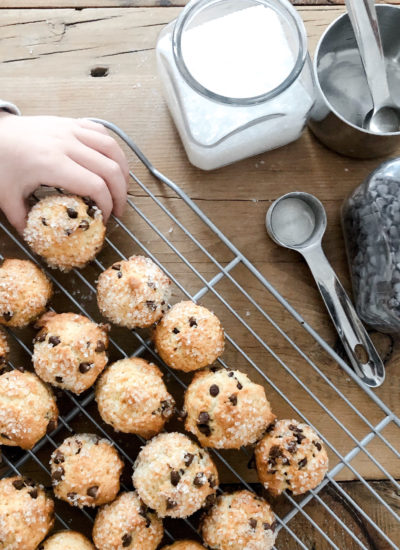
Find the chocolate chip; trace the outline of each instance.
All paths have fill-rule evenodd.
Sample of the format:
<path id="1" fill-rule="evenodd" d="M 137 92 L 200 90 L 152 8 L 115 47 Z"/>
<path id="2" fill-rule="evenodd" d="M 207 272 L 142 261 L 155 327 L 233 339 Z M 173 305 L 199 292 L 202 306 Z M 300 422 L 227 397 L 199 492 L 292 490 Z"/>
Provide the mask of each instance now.
<path id="1" fill-rule="evenodd" d="M 249 520 L 249 524 L 252 529 L 255 530 L 257 526 L 257 519 L 253 518 L 250 518 Z"/>
<path id="2" fill-rule="evenodd" d="M 304 458 L 298 462 L 298 464 L 299 470 L 305 467 L 307 463 L 307 459 L 306 457 Z"/>
<path id="3" fill-rule="evenodd" d="M 34 342 L 35 343 L 40 343 L 45 341 L 47 335 L 46 332 L 42 331 L 35 337 Z"/>
<path id="4" fill-rule="evenodd" d="M 211 474 L 208 479 L 208 481 L 210 488 L 215 488 L 217 484 L 217 480 L 213 473 Z"/>
<path id="5" fill-rule="evenodd" d="M 240 390 L 244 387 L 242 385 L 238 380 L 237 384 L 237 388 Z"/>
<path id="6" fill-rule="evenodd" d="M 63 377 L 61 376 L 56 376 L 55 379 L 56 382 L 59 383 L 63 383 Z"/>
<path id="7" fill-rule="evenodd" d="M 69 236 L 73 233 L 73 230 L 71 229 L 66 229 L 65 232 L 66 235 Z"/>
<path id="8" fill-rule="evenodd" d="M 173 470 L 170 472 L 170 476 L 171 484 L 175 487 L 177 486 L 180 480 L 180 473 L 177 471 Z"/>
<path id="9" fill-rule="evenodd" d="M 264 525 L 263 526 L 264 530 L 271 530 L 271 524 L 266 522 L 262 524 Z"/>
<path id="10" fill-rule="evenodd" d="M 64 462 L 65 460 L 65 458 L 63 454 L 60 450 L 56 450 L 54 453 L 53 458 L 53 463 L 55 464 L 59 464 Z"/>
<path id="11" fill-rule="evenodd" d="M 87 214 L 92 218 L 96 217 L 95 216 L 96 210 L 97 212 L 97 207 L 93 206 L 89 206 L 87 210 Z"/>
<path id="12" fill-rule="evenodd" d="M 289 458 L 285 457 L 284 455 L 281 460 L 283 466 L 284 465 L 290 465 L 290 461 Z"/>
<path id="13" fill-rule="evenodd" d="M 38 496 L 38 489 L 36 488 L 31 489 L 29 492 L 28 492 L 32 499 L 36 499 Z"/>
<path id="14" fill-rule="evenodd" d="M 166 510 L 170 510 L 176 508 L 177 506 L 177 502 L 171 499 L 172 498 L 167 498 L 166 503 Z"/>
<path id="15" fill-rule="evenodd" d="M 165 418 L 169 418 L 173 413 L 173 406 L 172 402 L 168 400 L 163 400 L 165 401 L 161 401 L 161 415 Z"/>
<path id="16" fill-rule="evenodd" d="M 179 334 L 180 332 L 180 330 L 179 329 L 175 327 L 172 332 L 175 334 Z"/>
<path id="17" fill-rule="evenodd" d="M 287 446 L 287 450 L 292 454 L 294 454 L 296 452 L 297 448 L 297 443 L 294 439 L 293 441 L 290 441 Z"/>
<path id="18" fill-rule="evenodd" d="M 292 424 L 291 423 L 288 427 L 289 430 L 296 432 L 303 432 L 303 430 L 297 426 Z"/>
<path id="19" fill-rule="evenodd" d="M 118 271 L 120 271 L 121 267 L 121 264 L 115 264 L 111 266 L 111 269 Z"/>
<path id="20" fill-rule="evenodd" d="M 284 456 L 281 449 L 278 445 L 273 445 L 270 449 L 269 453 L 269 457 L 275 459 Z"/>
<path id="21" fill-rule="evenodd" d="M 300 443 L 307 437 L 300 433 L 295 433 L 295 437 L 297 441 L 298 444 L 302 444 Z"/>
<path id="22" fill-rule="evenodd" d="M 48 225 L 46 219 L 42 217 L 41 220 L 42 224 L 45 226 L 47 226 Z"/>
<path id="23" fill-rule="evenodd" d="M 4 438 L 2 439 L 10 440 L 11 438 L 11 437 L 4 433 L 0 433 L 0 437 Z"/>
<path id="24" fill-rule="evenodd" d="M 205 474 L 201 472 L 202 473 L 197 473 L 195 477 L 194 476 L 193 484 L 197 487 L 201 487 L 205 484 L 206 480 L 206 478 Z"/>
<path id="25" fill-rule="evenodd" d="M 86 205 L 90 207 L 91 206 L 95 206 L 96 203 L 95 202 L 91 197 L 85 197 L 87 196 L 83 197 L 82 198 L 82 199 Z"/>
<path id="26" fill-rule="evenodd" d="M 236 394 L 232 394 L 229 398 L 229 400 L 233 406 L 236 406 L 237 404 L 237 396 Z"/>
<path id="27" fill-rule="evenodd" d="M 54 347 L 60 344 L 61 341 L 59 337 L 57 336 L 50 336 L 48 340 L 49 344 L 51 344 L 53 348 Z"/>
<path id="28" fill-rule="evenodd" d="M 67 215 L 72 219 L 76 219 L 78 217 L 78 213 L 74 208 L 68 207 L 67 210 Z"/>
<path id="29" fill-rule="evenodd" d="M 22 366 L 17 366 L 16 369 L 17 370 L 22 373 L 24 373 L 26 369 Z"/>
<path id="30" fill-rule="evenodd" d="M 98 494 L 99 486 L 95 485 L 90 487 L 87 489 L 87 495 L 91 497 L 96 498 L 97 494 Z"/>
<path id="31" fill-rule="evenodd" d="M 4 319 L 6 322 L 10 321 L 13 316 L 13 313 L 9 311 L 6 312 L 2 314 L 2 315 Z"/>
<path id="32" fill-rule="evenodd" d="M 319 451 L 320 451 L 322 447 L 321 445 L 322 444 L 317 441 L 314 441 L 312 442 L 314 445 L 318 450 Z"/>
<path id="33" fill-rule="evenodd" d="M 184 462 L 187 467 L 189 467 L 193 461 L 194 457 L 194 455 L 190 453 L 185 453 L 184 458 Z"/>
<path id="34" fill-rule="evenodd" d="M 84 220 L 81 221 L 78 227 L 82 229 L 83 231 L 87 231 L 89 228 L 89 221 L 84 219 Z"/>
<path id="35" fill-rule="evenodd" d="M 231 370 L 228 374 L 229 377 L 233 377 L 234 376 L 234 372 L 232 371 Z"/>
<path id="36" fill-rule="evenodd" d="M 156 284 L 154 282 L 150 281 L 147 282 L 148 287 L 154 289 L 156 288 Z"/>
<path id="37" fill-rule="evenodd" d="M 14 489 L 15 488 L 17 490 L 22 490 L 25 486 L 25 484 L 23 480 L 22 479 L 18 479 L 13 482 Z"/>
<path id="38" fill-rule="evenodd" d="M 216 499 L 216 495 L 213 493 L 211 494 L 210 494 L 206 497 L 205 504 L 206 507 L 210 507 L 215 503 Z"/>
<path id="39" fill-rule="evenodd" d="M 57 421 L 53 419 L 51 420 L 50 420 L 47 426 L 47 434 L 49 434 L 53 432 L 56 429 L 57 425 Z"/>
<path id="40" fill-rule="evenodd" d="M 132 541 L 132 536 L 129 534 L 124 534 L 122 537 L 122 545 L 124 548 L 129 547 Z"/>
<path id="41" fill-rule="evenodd" d="M 266 433 L 270 433 L 275 427 L 276 421 L 275 419 L 271 424 L 270 423 L 266 430 Z"/>
<path id="42" fill-rule="evenodd" d="M 75 500 L 76 496 L 77 498 L 77 493 L 75 492 L 70 492 L 68 493 L 67 494 L 67 498 L 70 500 Z"/>
<path id="43" fill-rule="evenodd" d="M 190 317 L 189 319 L 189 323 L 190 327 L 197 327 L 197 322 L 195 318 L 194 317 Z"/>
<path id="44" fill-rule="evenodd" d="M 35 481 L 30 478 L 25 478 L 24 481 L 25 481 L 25 485 L 32 487 L 34 487 L 38 484 Z"/>
<path id="45" fill-rule="evenodd" d="M 206 412 L 200 412 L 198 419 L 198 422 L 201 423 L 205 423 L 209 422 L 210 418 L 208 413 Z"/>
<path id="46" fill-rule="evenodd" d="M 211 430 L 209 425 L 207 424 L 197 424 L 198 430 L 207 437 L 209 437 L 211 434 Z"/>
<path id="47" fill-rule="evenodd" d="M 214 384 L 210 386 L 209 391 L 210 395 L 214 397 L 216 397 L 219 393 L 219 387 L 215 384 Z"/>
<path id="48" fill-rule="evenodd" d="M 146 305 L 149 310 L 151 311 L 155 311 L 157 308 L 157 306 L 154 301 L 146 301 Z"/>
<path id="49" fill-rule="evenodd" d="M 102 340 L 98 340 L 95 350 L 95 352 L 100 353 L 104 351 L 105 351 L 105 344 Z"/>
<path id="50" fill-rule="evenodd" d="M 60 481 L 64 475 L 65 473 L 64 468 L 60 466 L 61 467 L 56 468 L 52 474 L 52 479 L 55 481 Z"/>
<path id="51" fill-rule="evenodd" d="M 83 374 L 89 371 L 93 367 L 93 363 L 86 362 L 82 362 L 81 364 L 80 362 L 78 369 L 79 367 L 79 372 Z"/>

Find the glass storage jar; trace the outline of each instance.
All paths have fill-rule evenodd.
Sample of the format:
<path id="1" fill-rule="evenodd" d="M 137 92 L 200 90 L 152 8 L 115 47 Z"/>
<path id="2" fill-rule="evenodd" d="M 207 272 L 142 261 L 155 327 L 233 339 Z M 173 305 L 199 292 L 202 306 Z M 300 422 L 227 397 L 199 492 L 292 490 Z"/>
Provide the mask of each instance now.
<path id="1" fill-rule="evenodd" d="M 342 209 L 342 222 L 357 311 L 362 320 L 372 327 L 384 332 L 400 332 L 400 157 L 383 163 L 358 187 L 344 203 Z"/>
<path id="2" fill-rule="evenodd" d="M 157 43 L 157 62 L 165 97 L 191 163 L 204 170 L 210 170 L 262 152 L 282 146 L 299 138 L 304 127 L 314 100 L 314 90 L 310 60 L 307 52 L 306 33 L 301 17 L 287 0 L 191 0 L 178 18 L 163 29 Z"/>

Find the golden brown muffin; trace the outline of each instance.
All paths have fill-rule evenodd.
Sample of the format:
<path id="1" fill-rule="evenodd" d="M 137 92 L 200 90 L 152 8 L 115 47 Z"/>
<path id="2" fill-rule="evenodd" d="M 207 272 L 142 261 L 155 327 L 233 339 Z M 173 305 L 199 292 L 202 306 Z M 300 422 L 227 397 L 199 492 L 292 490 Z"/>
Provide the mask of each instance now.
<path id="1" fill-rule="evenodd" d="M 123 467 L 123 463 L 120 459 L 117 452 L 109 441 L 92 434 L 78 434 L 68 438 L 52 453 L 50 463 L 53 488 L 56 497 L 78 507 L 88 506 L 93 507 L 110 502 L 116 497 L 120 487 L 120 477 Z"/>
<path id="2" fill-rule="evenodd" d="M 95 550 L 95 548 L 91 542 L 85 537 L 81 534 L 77 532 L 73 531 L 62 531 L 53 535 L 47 539 L 39 545 L 38 550 Z"/>
<path id="3" fill-rule="evenodd" d="M 172 545 L 165 546 L 160 550 L 205 550 L 205 547 L 197 542 L 189 540 L 181 540 L 183 541 L 178 541 L 172 544 Z"/>
<path id="4" fill-rule="evenodd" d="M 48 497 L 41 486 L 32 481 L 18 476 L 0 479 L 0 547 L 5 550 L 36 550 L 39 543 L 43 540 L 54 524 L 54 504 L 52 499 Z"/>
<path id="5" fill-rule="evenodd" d="M 129 328 L 142 327 L 148 327 L 158 321 L 167 308 L 171 293 L 171 281 L 155 263 L 149 258 L 141 256 L 133 256 L 128 259 L 115 263 L 99 276 L 97 288 L 97 299 L 99 310 L 108 320 L 117 325 Z"/>
<path id="6" fill-rule="evenodd" d="M 206 369 L 195 374 L 193 380 L 186 391 L 184 405 L 184 414 L 187 414 L 185 427 L 198 438 L 202 446 L 207 447 L 234 449 L 254 443 L 261 437 L 266 429 L 274 420 L 275 416 L 272 412 L 263 387 L 254 383 L 243 372 L 237 371 Z"/>
<path id="7" fill-rule="evenodd" d="M 97 325 L 84 316 L 72 313 L 57 314 L 49 311 L 39 319 L 35 326 L 41 329 L 34 341 L 33 365 L 38 376 L 48 383 L 71 391 L 76 394 L 80 394 L 93 385 L 98 376 L 102 372 L 108 361 L 106 350 L 108 346 L 108 325 Z"/>
<path id="8" fill-rule="evenodd" d="M 33 373 L 14 370 L 0 375 L 0 445 L 18 446 L 24 449 L 31 449 L 46 433 L 54 430 L 57 425 L 58 415 L 58 410 L 54 396 L 50 389 Z"/>
<path id="9" fill-rule="evenodd" d="M 167 420 L 173 415 L 175 403 L 173 398 L 168 392 L 162 379 L 162 373 L 157 366 L 140 358 L 133 357 L 121 360 L 109 366 L 99 379 L 96 388 L 96 396 L 99 412 L 104 421 L 112 426 L 114 430 L 126 433 L 134 433 L 147 439 L 159 433 L 163 428 Z"/>
<path id="10" fill-rule="evenodd" d="M 214 498 L 218 482 L 218 472 L 207 451 L 203 450 L 187 436 L 179 433 L 163 433 L 154 438 L 140 451 L 134 466 L 133 483 L 139 495 L 146 505 L 155 510 L 160 517 L 186 517 L 194 513 Z"/>
<path id="11" fill-rule="evenodd" d="M 6 364 L 9 351 L 9 348 L 5 331 L 4 330 L 0 328 L 0 368 L 1 370 L 2 366 Z"/>
<path id="12" fill-rule="evenodd" d="M 52 285 L 43 272 L 32 262 L 28 260 L 10 259 L 5 259 L 0 269 L 0 324 L 12 327 L 23 328 L 38 317 L 45 309 L 46 305 L 52 294 Z"/>
<path id="13" fill-rule="evenodd" d="M 268 503 L 263 499 L 246 490 L 242 490 L 231 494 L 226 494 L 218 497 L 216 502 L 203 519 L 201 527 L 202 535 L 205 543 L 214 550 L 270 550 L 274 545 L 276 537 L 276 523 L 274 514 Z"/>
<path id="14" fill-rule="evenodd" d="M 259 477 L 265 488 L 274 496 L 280 495 L 284 490 L 289 489 L 296 496 L 316 487 L 323 479 L 328 469 L 328 456 L 322 441 L 312 428 L 306 424 L 300 423 L 295 420 L 286 419 L 278 421 L 257 445 L 255 452 L 256 464 Z"/>
<path id="15" fill-rule="evenodd" d="M 224 352 L 224 333 L 219 319 L 209 310 L 190 301 L 183 301 L 175 305 L 168 311 L 155 328 L 153 336 L 155 346 L 159 354 L 166 364 L 173 368 L 187 372 L 193 371 L 212 364 Z"/>
<path id="16" fill-rule="evenodd" d="M 75 267 L 82 268 L 93 259 L 103 246 L 106 230 L 104 225 L 101 211 L 97 208 L 92 200 L 76 196 L 62 195 L 52 195 L 42 199 L 34 205 L 28 215 L 27 223 L 24 233 L 25 240 L 35 252 L 44 258 L 50 267 L 59 269 L 63 271 L 68 271 Z"/>
<path id="17" fill-rule="evenodd" d="M 145 504 L 141 501 L 136 492 L 126 492 L 119 495 L 115 501 L 110 504 L 104 506 L 98 511 L 93 528 L 93 540 L 98 550 L 121 550 L 125 549 L 136 550 L 155 550 L 161 541 L 164 533 L 162 521 L 157 517 L 155 513 L 148 510 Z"/>

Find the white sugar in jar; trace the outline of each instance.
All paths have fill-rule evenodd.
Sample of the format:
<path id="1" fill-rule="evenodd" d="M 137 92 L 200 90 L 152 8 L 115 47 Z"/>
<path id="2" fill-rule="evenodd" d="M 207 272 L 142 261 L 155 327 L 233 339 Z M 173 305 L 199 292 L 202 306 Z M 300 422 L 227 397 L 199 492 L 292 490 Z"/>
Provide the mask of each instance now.
<path id="1" fill-rule="evenodd" d="M 157 43 L 157 61 L 166 100 L 190 161 L 199 168 L 209 170 L 285 145 L 299 138 L 304 127 L 314 100 L 314 89 L 303 22 L 297 12 L 287 0 L 192 0 L 178 18 L 163 29 Z"/>

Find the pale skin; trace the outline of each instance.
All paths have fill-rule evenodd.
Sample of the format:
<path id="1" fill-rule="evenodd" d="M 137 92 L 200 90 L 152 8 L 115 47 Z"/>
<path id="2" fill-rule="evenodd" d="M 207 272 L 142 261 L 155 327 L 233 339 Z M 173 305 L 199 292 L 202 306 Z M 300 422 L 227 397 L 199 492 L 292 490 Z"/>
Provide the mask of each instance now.
<path id="1" fill-rule="evenodd" d="M 86 119 L 77 119 L 49 116 L 17 116 L 0 110 L 0 207 L 12 225 L 21 233 L 25 227 L 28 211 L 27 198 L 41 185 L 63 189 L 68 193 L 91 197 L 102 211 L 106 223 L 111 213 L 121 217 L 126 200 L 129 172 L 127 160 L 120 146 L 102 125 Z"/>

